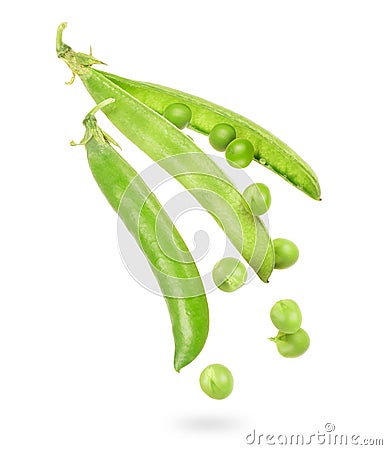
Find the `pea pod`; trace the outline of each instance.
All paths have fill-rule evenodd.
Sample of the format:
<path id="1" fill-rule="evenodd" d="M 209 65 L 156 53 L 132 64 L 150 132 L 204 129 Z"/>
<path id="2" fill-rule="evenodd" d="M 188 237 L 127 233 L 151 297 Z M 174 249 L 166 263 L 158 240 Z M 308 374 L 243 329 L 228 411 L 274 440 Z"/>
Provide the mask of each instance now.
<path id="1" fill-rule="evenodd" d="M 96 181 L 107 200 L 120 217 L 129 231 L 136 239 L 148 261 L 164 295 L 170 315 L 175 345 L 174 366 L 177 371 L 193 361 L 203 348 L 208 334 L 209 322 L 208 307 L 203 285 L 198 270 L 184 241 L 156 197 L 137 173 L 117 152 L 110 143 L 114 141 L 98 127 L 94 114 L 100 108 L 110 103 L 112 99 L 107 99 L 91 111 L 84 120 L 86 132 L 81 144 L 85 145 L 89 166 Z M 168 244 L 169 254 L 165 254 L 162 244 Z"/>
<path id="2" fill-rule="evenodd" d="M 108 98 L 114 98 L 115 102 L 105 107 L 104 112 L 111 122 L 128 138 L 175 178 L 214 216 L 234 245 L 263 281 L 267 282 L 274 266 L 274 254 L 272 242 L 262 221 L 252 215 L 244 198 L 227 176 L 193 141 L 166 119 L 90 66 L 99 62 L 93 56 L 75 52 L 62 41 L 62 34 L 66 24 L 60 24 L 57 35 L 57 49 L 58 57 L 64 60 L 73 72 L 73 76 L 78 75 L 95 101 L 99 103 Z"/>
<path id="3" fill-rule="evenodd" d="M 154 110 L 161 114 L 169 104 L 179 102 L 189 107 L 192 112 L 189 128 L 208 136 L 213 128 L 221 123 L 231 125 L 236 131 L 237 137 L 249 140 L 253 145 L 255 150 L 254 160 L 271 170 L 314 199 L 319 200 L 321 192 L 317 176 L 307 163 L 297 154 L 283 142 L 271 133 L 252 121 L 234 112 L 206 100 L 181 91 L 152 83 L 136 81 L 124 78 L 102 71 L 98 72 Z"/>

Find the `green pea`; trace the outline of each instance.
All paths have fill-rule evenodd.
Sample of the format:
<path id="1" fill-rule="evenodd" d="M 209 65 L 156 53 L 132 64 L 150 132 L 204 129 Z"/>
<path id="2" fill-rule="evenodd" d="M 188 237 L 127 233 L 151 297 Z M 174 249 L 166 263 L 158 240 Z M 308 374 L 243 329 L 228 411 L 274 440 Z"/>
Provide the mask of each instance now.
<path id="1" fill-rule="evenodd" d="M 164 112 L 164 117 L 172 123 L 179 129 L 183 129 L 189 124 L 192 117 L 192 113 L 190 108 L 184 104 L 180 103 L 174 103 L 169 105 L 168 105 Z"/>
<path id="2" fill-rule="evenodd" d="M 308 334 L 304 329 L 300 328 L 297 332 L 290 334 L 285 334 L 280 331 L 275 338 L 269 338 L 276 343 L 278 352 L 283 356 L 289 358 L 293 358 L 298 357 L 305 353 L 308 349 L 310 345 L 310 339 Z"/>
<path id="3" fill-rule="evenodd" d="M 226 151 L 226 158 L 228 162 L 232 167 L 239 168 L 245 168 L 250 164 L 253 159 L 254 153 L 254 148 L 252 144 L 248 139 L 239 138 L 234 140 L 227 146 Z"/>
<path id="4" fill-rule="evenodd" d="M 290 267 L 296 263 L 299 257 L 299 251 L 296 245 L 291 241 L 287 239 L 282 238 L 278 238 L 273 240 L 275 255 L 275 269 L 285 269 Z"/>
<path id="5" fill-rule="evenodd" d="M 236 132 L 234 128 L 230 125 L 223 123 L 221 123 L 214 126 L 214 127 L 209 134 L 209 142 L 213 148 L 219 151 L 225 151 L 227 146 L 236 138 Z"/>
<path id="6" fill-rule="evenodd" d="M 213 280 L 217 287 L 223 291 L 228 292 L 232 292 L 236 290 L 241 287 L 244 283 L 247 276 L 247 272 L 245 266 L 238 260 L 234 258 L 228 257 L 223 259 L 216 263 L 213 269 L 212 274 Z"/>
<path id="7" fill-rule="evenodd" d="M 253 214 L 257 216 L 265 214 L 269 208 L 271 204 L 271 196 L 269 188 L 265 184 L 261 183 L 252 184 L 246 188 L 243 194 L 246 200 L 250 207 Z"/>
<path id="8" fill-rule="evenodd" d="M 200 385 L 204 393 L 205 393 L 211 398 L 220 400 L 225 398 L 229 396 L 233 389 L 233 377 L 229 369 L 223 365 L 219 364 L 213 364 L 206 367 L 202 372 L 200 376 Z"/>
<path id="9" fill-rule="evenodd" d="M 301 311 L 299 307 L 295 301 L 288 299 L 284 299 L 286 300 L 281 300 L 275 303 L 270 312 L 270 316 L 273 323 L 276 328 L 280 331 L 284 333 L 295 333 L 300 329 L 302 321 L 302 316 Z"/>

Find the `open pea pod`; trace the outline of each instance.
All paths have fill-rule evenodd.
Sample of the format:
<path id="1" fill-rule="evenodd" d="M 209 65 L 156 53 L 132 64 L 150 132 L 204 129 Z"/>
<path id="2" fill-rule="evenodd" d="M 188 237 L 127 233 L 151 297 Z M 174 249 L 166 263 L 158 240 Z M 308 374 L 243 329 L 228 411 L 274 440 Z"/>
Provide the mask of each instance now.
<path id="1" fill-rule="evenodd" d="M 212 159 L 205 153 L 184 133 L 155 111 L 137 98 L 110 80 L 103 74 L 94 69 L 91 65 L 99 63 L 93 56 L 75 52 L 62 41 L 62 34 L 66 24 L 61 24 L 58 29 L 57 38 L 57 53 L 59 58 L 65 61 L 72 71 L 74 78 L 77 74 L 97 104 L 108 98 L 114 98 L 115 102 L 104 107 L 103 111 L 112 123 L 129 139 L 183 185 L 197 200 L 202 206 L 214 216 L 235 247 L 263 281 L 267 282 L 274 266 L 274 254 L 273 245 L 266 228 L 261 219 L 253 215 L 244 198 L 228 177 Z"/>
<path id="2" fill-rule="evenodd" d="M 236 131 L 237 137 L 249 140 L 254 145 L 254 160 L 277 174 L 312 198 L 319 201 L 321 192 L 317 176 L 308 164 L 296 153 L 283 142 L 271 133 L 252 121 L 228 109 L 196 96 L 177 90 L 156 84 L 131 80 L 103 71 L 99 71 L 104 76 L 154 110 L 162 114 L 169 105 L 175 103 L 182 103 L 188 106 L 193 113 L 188 127 L 200 133 L 208 135 L 214 127 L 220 123 L 230 124 Z"/>

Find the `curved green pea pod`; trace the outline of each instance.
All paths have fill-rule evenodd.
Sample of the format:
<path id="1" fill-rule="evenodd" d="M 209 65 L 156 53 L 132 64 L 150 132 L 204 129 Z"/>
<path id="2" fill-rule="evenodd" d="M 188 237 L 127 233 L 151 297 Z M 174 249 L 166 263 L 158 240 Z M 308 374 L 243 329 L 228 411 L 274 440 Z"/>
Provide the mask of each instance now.
<path id="1" fill-rule="evenodd" d="M 252 215 L 244 198 L 228 177 L 213 160 L 179 129 L 162 116 L 99 72 L 91 67 L 96 61 L 92 55 L 87 63 L 86 55 L 76 53 L 67 45 L 62 42 L 62 32 L 66 25 L 62 24 L 58 29 L 57 42 L 57 56 L 66 62 L 74 74 L 78 75 L 97 104 L 108 98 L 114 98 L 115 102 L 105 107 L 103 111 L 112 123 L 130 140 L 180 182 L 217 221 L 236 248 L 263 281 L 267 282 L 274 267 L 274 248 L 266 228 L 260 219 Z"/>
<path id="2" fill-rule="evenodd" d="M 84 121 L 86 133 L 80 144 L 85 145 L 90 169 L 100 189 L 110 204 L 120 217 L 128 230 L 134 237 L 146 257 L 159 284 L 169 310 L 175 346 L 174 367 L 178 371 L 194 360 L 203 348 L 207 338 L 209 326 L 209 317 L 207 301 L 200 275 L 193 259 L 183 239 L 160 203 L 139 175 L 117 152 L 110 143 L 117 144 L 98 127 L 94 114 L 96 110 L 110 103 L 108 99 L 88 114 Z M 169 255 L 164 252 L 165 245 L 168 245 Z"/>
<path id="3" fill-rule="evenodd" d="M 168 104 L 179 102 L 186 104 L 192 112 L 192 118 L 188 127 L 202 134 L 209 135 L 212 129 L 220 123 L 228 124 L 235 128 L 237 137 L 249 140 L 253 144 L 255 151 L 254 160 L 277 174 L 315 200 L 320 200 L 321 193 L 319 183 L 316 175 L 309 165 L 287 145 L 271 133 L 252 121 L 230 110 L 201 98 L 181 91 L 152 83 L 136 81 L 120 77 L 103 71 L 99 71 L 104 76 L 154 110 L 161 114 Z"/>

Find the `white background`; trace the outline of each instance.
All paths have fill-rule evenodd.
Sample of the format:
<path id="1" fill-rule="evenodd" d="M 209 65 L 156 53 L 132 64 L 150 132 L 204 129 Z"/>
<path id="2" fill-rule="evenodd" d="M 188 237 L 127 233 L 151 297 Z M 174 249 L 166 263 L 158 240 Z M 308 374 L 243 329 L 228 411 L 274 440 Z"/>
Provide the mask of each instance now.
<path id="1" fill-rule="evenodd" d="M 13 2 L 1 11 L 1 77 L 2 97 L 1 182 L 0 387 L 0 446 L 2 450 L 203 448 L 230 449 L 246 448 L 245 436 L 253 430 L 267 434 L 323 431 L 326 422 L 335 423 L 337 432 L 384 438 L 386 390 L 386 112 L 386 18 L 384 1 L 201 1 L 92 1 L 36 2 Z M 117 249 L 116 218 L 91 177 L 83 148 L 70 148 L 69 141 L 83 137 L 82 119 L 93 103 L 78 79 L 72 87 L 64 85 L 71 73 L 55 54 L 55 29 L 61 21 L 69 22 L 64 38 L 77 51 L 87 51 L 90 43 L 97 58 L 109 63 L 109 71 L 134 79 L 151 81 L 191 92 L 242 113 L 276 134 L 307 160 L 320 176 L 323 201 L 317 203 L 255 163 L 246 170 L 254 180 L 269 184 L 273 199 L 270 215 L 271 235 L 291 238 L 300 246 L 300 261 L 291 269 L 274 273 L 268 286 L 256 279 L 232 295 L 218 291 L 209 296 L 211 326 L 208 342 L 199 357 L 179 374 L 172 369 L 173 344 L 165 301 L 141 288 L 126 271 Z M 273 302 L 288 297 L 299 302 L 312 343 L 308 353 L 294 361 L 281 358 L 267 338 L 275 333 L 268 314 Z M 224 401 L 211 400 L 201 392 L 197 377 L 205 366 L 218 361 L 231 368 L 235 381 L 234 393 Z M 100 113 L 100 123 L 122 143 L 125 155 L 139 171 L 150 162 L 141 152 L 112 129 Z M 214 154 L 204 140 L 205 149 Z"/>

